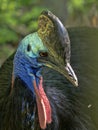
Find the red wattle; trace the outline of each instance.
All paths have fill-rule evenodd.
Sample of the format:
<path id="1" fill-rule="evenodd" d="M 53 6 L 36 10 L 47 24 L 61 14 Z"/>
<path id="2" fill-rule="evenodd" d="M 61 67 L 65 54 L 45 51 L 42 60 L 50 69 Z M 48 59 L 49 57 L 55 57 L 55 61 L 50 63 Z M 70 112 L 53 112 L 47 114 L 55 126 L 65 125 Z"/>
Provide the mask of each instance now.
<path id="1" fill-rule="evenodd" d="M 51 107 L 48 99 L 46 95 L 42 86 L 42 78 L 41 78 L 39 86 L 39 90 L 42 100 L 43 98 L 44 107 L 45 105 L 46 115 L 46 121 L 47 123 L 51 123 L 52 119 L 51 118 Z"/>
<path id="2" fill-rule="evenodd" d="M 40 82 L 38 86 L 38 89 L 36 83 L 36 82 L 34 79 L 33 84 L 36 95 L 37 106 L 38 110 L 38 114 L 40 126 L 43 130 L 44 129 L 46 128 L 46 124 L 48 124 L 52 122 L 51 113 L 51 107 L 48 99 L 44 91 L 42 84 L 43 81 L 41 77 Z"/>

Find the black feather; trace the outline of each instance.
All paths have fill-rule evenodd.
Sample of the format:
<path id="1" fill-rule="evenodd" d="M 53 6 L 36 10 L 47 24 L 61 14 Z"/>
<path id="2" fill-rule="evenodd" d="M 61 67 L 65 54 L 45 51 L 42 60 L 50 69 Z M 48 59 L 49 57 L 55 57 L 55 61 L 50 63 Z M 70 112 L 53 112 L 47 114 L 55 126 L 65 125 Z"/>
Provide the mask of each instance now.
<path id="1" fill-rule="evenodd" d="M 98 117 L 98 104 L 96 100 L 98 99 L 97 89 L 98 82 L 97 78 L 98 74 L 97 70 L 98 68 L 97 58 L 98 52 L 97 48 L 98 38 L 97 39 L 98 33 L 98 29 L 84 28 L 73 28 L 68 30 L 71 42 L 72 50 L 72 60 L 71 60 L 75 70 L 79 78 L 79 88 L 75 88 L 61 75 L 59 73 L 48 68 L 43 68 L 43 72 L 42 73 L 44 81 L 44 88 L 47 95 L 49 99 L 52 109 L 52 117 L 53 121 L 52 124 L 48 125 L 46 129 L 47 130 L 97 130 L 98 128 L 98 123 L 97 125 Z M 15 81 L 13 90 L 11 94 L 10 95 L 12 77 L 13 63 L 14 53 L 12 56 L 7 59 L 0 69 L 0 130 L 40 130 L 37 114 L 37 110 L 35 106 L 36 106 L 31 93 L 27 88 L 26 86 L 21 79 L 17 78 L 16 79 Z M 88 105 L 90 104 L 92 105 L 89 109 Z M 32 118 L 32 114 L 33 116 L 35 118 Z"/>

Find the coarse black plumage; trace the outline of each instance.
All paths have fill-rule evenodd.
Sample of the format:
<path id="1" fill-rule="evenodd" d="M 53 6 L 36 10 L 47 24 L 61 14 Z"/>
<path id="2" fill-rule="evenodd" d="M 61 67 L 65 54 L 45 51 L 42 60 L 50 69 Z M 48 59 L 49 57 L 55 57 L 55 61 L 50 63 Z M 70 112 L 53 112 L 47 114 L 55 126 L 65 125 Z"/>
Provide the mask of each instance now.
<path id="1" fill-rule="evenodd" d="M 97 130 L 98 127 L 97 122 L 98 118 L 97 114 L 98 108 L 97 102 L 94 102 L 98 97 L 96 93 L 97 88 L 96 86 L 98 81 L 97 81 L 96 77 L 98 73 L 96 72 L 95 71 L 97 67 L 97 49 L 95 49 L 97 45 L 97 38 L 98 30 L 93 28 L 69 28 L 68 30 L 71 42 L 72 50 L 72 55 L 71 60 L 75 70 L 79 78 L 79 88 L 75 88 L 66 80 L 64 76 L 53 70 L 47 67 L 44 67 L 42 71 L 42 75 L 44 80 L 44 89 L 48 98 L 49 99 L 52 110 L 52 123 L 47 125 L 47 128 L 44 130 Z M 5 62 L 0 69 L 0 130 L 40 130 L 39 120 L 38 120 L 36 103 L 33 96 L 31 92 L 20 78 L 15 78 L 12 94 L 11 91 L 12 78 L 13 66 L 13 62 L 14 54 L 8 58 Z M 95 58 L 88 59 L 89 55 Z M 93 113 L 97 115 L 94 116 Z M 93 46 L 92 44 L 93 41 Z"/>
<path id="2" fill-rule="evenodd" d="M 83 130 L 89 130 L 85 127 L 88 127 L 88 120 L 86 123 L 87 117 L 80 111 L 81 109 L 81 104 L 77 99 L 77 94 L 73 94 L 73 92 L 68 92 L 67 87 L 70 86 L 67 82 L 63 76 L 56 72 L 47 68 L 43 68 L 46 70 L 43 70 L 43 77 L 45 74 L 44 80 L 45 83 L 44 84 L 45 88 L 44 88 L 50 102 L 52 109 L 52 117 L 53 121 L 52 124 L 47 126 L 46 130 L 63 130 L 61 129 L 70 130 L 74 129 Z M 32 100 L 32 95 L 30 95 L 30 91 L 26 89 L 26 86 L 24 89 L 24 85 L 20 79 L 16 79 L 15 82 L 14 91 L 12 95 L 9 95 L 10 90 L 11 78 L 9 81 L 9 77 L 7 78 L 6 76 L 6 81 L 7 81 L 5 86 L 9 84 L 8 88 L 2 88 L 1 92 L 0 109 L 1 112 L 0 117 L 0 126 L 1 130 L 9 130 L 13 129 L 18 130 L 24 129 L 22 130 L 30 130 L 34 129 L 30 126 L 34 125 L 31 123 L 34 123 L 35 130 L 40 129 L 39 125 L 38 124 L 38 117 L 35 118 L 35 120 L 32 119 L 28 116 L 33 112 L 34 108 L 34 103 Z M 8 69 L 12 66 L 8 66 L 12 64 L 12 57 L 10 57 L 4 64 L 3 66 L 7 67 L 8 70 L 2 68 L 3 75 L 4 74 L 9 75 L 10 73 L 10 79 L 11 77 L 11 69 Z M 21 113 L 22 102 L 25 101 L 24 104 L 24 111 Z M 45 76 L 46 78 L 48 74 L 49 80 L 45 78 Z M 29 103 L 29 107 L 28 109 L 27 102 Z M 4 78 L 3 85 L 4 87 L 4 82 L 5 80 Z M 1 77 L 2 75 L 2 73 L 0 73 Z M 70 88 L 71 89 L 73 90 L 74 89 Z M 10 60 L 10 64 L 9 62 Z M 56 74 L 56 78 L 55 76 Z M 1 78 L 0 80 L 1 82 Z M 31 112 L 30 110 L 31 108 Z"/>

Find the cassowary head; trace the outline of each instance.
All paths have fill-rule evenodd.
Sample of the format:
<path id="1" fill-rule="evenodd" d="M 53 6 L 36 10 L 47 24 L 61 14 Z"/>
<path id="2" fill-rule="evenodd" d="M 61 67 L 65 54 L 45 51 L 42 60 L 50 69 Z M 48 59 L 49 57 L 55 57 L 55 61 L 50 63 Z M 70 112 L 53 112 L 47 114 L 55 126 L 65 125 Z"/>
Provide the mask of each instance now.
<path id="1" fill-rule="evenodd" d="M 48 124 L 52 122 L 51 115 L 52 112 L 50 104 L 48 99 L 44 91 L 42 84 L 42 78 L 41 71 L 42 67 L 46 66 L 51 68 L 59 72 L 65 76 L 73 85 L 78 86 L 78 83 L 77 78 L 71 66 L 70 65 L 70 42 L 69 37 L 67 31 L 63 25 L 58 18 L 48 11 L 45 11 L 41 13 L 38 23 L 39 27 L 37 32 L 30 34 L 23 39 L 20 43 L 15 55 L 13 65 L 14 63 L 13 72 L 13 79 L 16 79 L 14 78 L 19 77 L 26 85 L 31 91 L 32 93 L 36 98 L 37 106 L 38 110 L 38 114 L 40 125 L 41 128 L 44 129 L 46 128 L 46 124 Z"/>

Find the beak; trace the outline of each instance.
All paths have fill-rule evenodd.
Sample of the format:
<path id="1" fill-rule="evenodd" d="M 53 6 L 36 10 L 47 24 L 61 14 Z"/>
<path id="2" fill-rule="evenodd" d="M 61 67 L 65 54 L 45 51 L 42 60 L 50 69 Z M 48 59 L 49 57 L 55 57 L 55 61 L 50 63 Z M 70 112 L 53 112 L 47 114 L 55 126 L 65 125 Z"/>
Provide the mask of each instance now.
<path id="1" fill-rule="evenodd" d="M 50 58 L 51 57 L 44 58 L 46 57 L 42 58 L 39 58 L 38 61 L 42 63 L 43 63 L 43 65 L 52 69 L 59 72 L 60 73 L 65 77 L 76 87 L 78 87 L 78 80 L 76 75 L 73 69 L 70 64 L 71 63 L 67 63 L 66 65 L 61 64 L 61 62 L 57 62 L 54 58 L 54 60 L 50 60 L 54 57 Z"/>
<path id="2" fill-rule="evenodd" d="M 67 71 L 67 77 L 66 77 L 74 86 L 78 87 L 78 80 L 76 75 L 74 71 L 69 63 L 68 62 L 65 68 L 66 73 Z"/>

